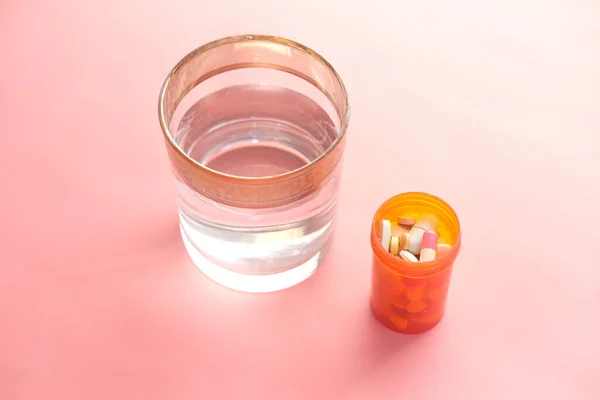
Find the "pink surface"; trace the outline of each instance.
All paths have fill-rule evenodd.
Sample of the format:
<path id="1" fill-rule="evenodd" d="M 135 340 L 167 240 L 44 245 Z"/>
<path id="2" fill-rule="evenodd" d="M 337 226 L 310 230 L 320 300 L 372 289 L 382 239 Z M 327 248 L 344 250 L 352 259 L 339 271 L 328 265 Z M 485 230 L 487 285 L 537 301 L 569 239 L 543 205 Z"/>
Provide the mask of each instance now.
<path id="1" fill-rule="evenodd" d="M 40 2 L 5 0 L 0 7 L 1 180 L 0 331 L 0 399 L 370 399 L 600 399 L 600 261 L 597 244 L 600 197 L 600 8 L 596 2 L 581 0 L 436 1 L 332 0 L 321 6 L 319 0 L 282 1 L 68 1 Z M 315 48 L 335 65 L 348 85 L 353 111 L 345 162 L 337 240 L 330 257 L 314 277 L 291 290 L 269 295 L 246 295 L 221 288 L 204 277 L 189 261 L 178 234 L 175 194 L 156 115 L 158 89 L 168 71 L 187 51 L 211 39 L 238 33 L 268 33 L 288 37 Z M 416 190 L 432 192 L 450 202 L 462 219 L 464 244 L 456 264 L 445 319 L 430 333 L 408 337 L 392 333 L 376 323 L 368 308 L 371 254 L 368 240 L 371 217 L 378 205 L 395 193 Z"/>

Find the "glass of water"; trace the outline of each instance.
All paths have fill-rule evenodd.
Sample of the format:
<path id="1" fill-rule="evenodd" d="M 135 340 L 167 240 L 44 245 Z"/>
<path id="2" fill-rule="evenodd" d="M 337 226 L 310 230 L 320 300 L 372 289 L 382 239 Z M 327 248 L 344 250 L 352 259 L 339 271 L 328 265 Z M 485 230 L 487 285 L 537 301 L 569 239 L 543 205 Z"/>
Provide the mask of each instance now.
<path id="1" fill-rule="evenodd" d="M 243 35 L 217 40 L 196 49 L 182 59 L 169 74 L 162 87 L 159 100 L 159 118 L 177 187 L 181 233 L 187 250 L 194 263 L 211 279 L 233 289 L 250 292 L 270 292 L 296 285 L 311 276 L 323 260 L 331 244 L 345 138 L 349 117 L 348 97 L 343 82 L 330 64 L 316 52 L 298 43 L 278 37 L 259 35 Z"/>

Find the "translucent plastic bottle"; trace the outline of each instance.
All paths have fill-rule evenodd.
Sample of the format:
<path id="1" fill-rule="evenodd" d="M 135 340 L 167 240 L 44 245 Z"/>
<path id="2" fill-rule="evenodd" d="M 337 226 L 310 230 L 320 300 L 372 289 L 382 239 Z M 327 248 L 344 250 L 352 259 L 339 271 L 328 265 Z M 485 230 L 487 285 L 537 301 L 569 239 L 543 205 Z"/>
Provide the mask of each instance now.
<path id="1" fill-rule="evenodd" d="M 373 252 L 372 272 L 371 309 L 378 320 L 387 327 L 401 333 L 420 333 L 435 327 L 443 316 L 454 262 L 460 250 L 461 240 L 460 224 L 457 215 L 449 205 L 437 197 L 429 194 L 413 192 L 400 194 L 385 201 L 376 212 L 373 219 L 370 239 Z M 390 220 L 394 226 L 399 215 L 410 215 L 418 218 L 424 216 L 434 216 L 437 220 L 436 230 L 442 242 L 452 246 L 451 250 L 439 254 L 434 261 L 414 263 L 403 260 L 387 251 L 382 247 L 380 227 L 382 219 Z"/>

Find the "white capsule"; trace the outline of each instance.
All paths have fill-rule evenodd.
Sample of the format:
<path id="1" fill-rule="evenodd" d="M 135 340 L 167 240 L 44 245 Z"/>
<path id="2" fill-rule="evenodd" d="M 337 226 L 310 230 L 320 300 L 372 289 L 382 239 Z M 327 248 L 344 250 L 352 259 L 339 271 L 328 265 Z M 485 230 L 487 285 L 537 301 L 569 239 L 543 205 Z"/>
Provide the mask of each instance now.
<path id="1" fill-rule="evenodd" d="M 416 255 L 420 254 L 421 246 L 423 235 L 426 231 L 434 231 L 437 224 L 437 219 L 433 216 L 424 216 L 417 221 L 410 231 L 410 239 L 408 249 L 412 254 Z"/>
<path id="2" fill-rule="evenodd" d="M 415 262 L 416 263 L 420 261 L 410 252 L 406 250 L 403 250 L 399 252 L 399 255 L 403 260 L 411 262 Z"/>
<path id="3" fill-rule="evenodd" d="M 381 243 L 385 250 L 388 251 L 390 250 L 391 232 L 391 222 L 388 220 L 382 220 L 381 223 Z"/>
<path id="4" fill-rule="evenodd" d="M 436 250 L 428 248 L 424 248 L 426 249 L 422 249 L 421 248 L 419 261 L 422 262 L 427 262 L 432 261 L 436 259 Z"/>

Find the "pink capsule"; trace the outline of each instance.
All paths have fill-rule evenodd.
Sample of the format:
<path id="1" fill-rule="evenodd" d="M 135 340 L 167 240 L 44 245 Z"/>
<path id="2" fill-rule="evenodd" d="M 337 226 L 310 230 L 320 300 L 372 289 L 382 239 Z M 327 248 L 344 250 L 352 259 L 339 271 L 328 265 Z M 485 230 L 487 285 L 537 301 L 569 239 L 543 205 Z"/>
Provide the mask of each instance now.
<path id="1" fill-rule="evenodd" d="M 423 234 L 421 245 L 421 248 L 419 262 L 426 262 L 435 260 L 436 256 L 436 252 L 438 240 L 438 234 L 434 231 L 428 231 Z"/>

